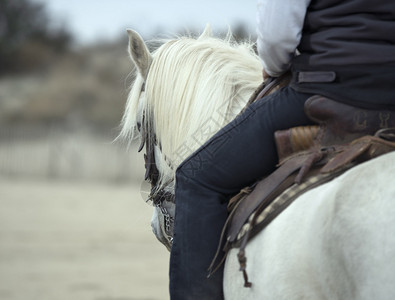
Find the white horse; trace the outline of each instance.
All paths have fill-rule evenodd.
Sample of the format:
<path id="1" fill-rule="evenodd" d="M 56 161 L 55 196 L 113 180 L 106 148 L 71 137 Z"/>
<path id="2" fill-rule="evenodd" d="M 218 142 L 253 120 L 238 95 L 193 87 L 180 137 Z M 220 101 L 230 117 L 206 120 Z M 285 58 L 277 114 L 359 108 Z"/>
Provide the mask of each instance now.
<path id="1" fill-rule="evenodd" d="M 230 252 L 226 260 L 224 275 L 224 292 L 227 299 L 395 299 L 395 153 L 393 152 L 353 168 L 334 180 L 304 194 L 295 201 L 269 225 L 248 243 L 246 248 L 247 270 L 252 287 L 244 288 L 235 249 Z M 130 139 L 138 136 L 138 123 L 144 123 L 151 135 L 151 140 L 156 142 L 155 151 L 156 162 L 159 172 L 159 186 L 173 193 L 176 167 L 212 135 L 236 116 L 261 81 L 261 64 L 249 44 L 238 45 L 228 40 L 213 39 L 207 27 L 205 31 L 198 39 L 185 37 L 168 41 L 151 54 L 141 37 L 135 31 L 129 31 L 131 57 L 137 68 L 137 76 L 128 99 L 120 136 Z M 157 237 L 166 244 L 167 240 L 159 225 L 158 216 L 160 212 L 157 207 L 152 220 L 152 226 Z"/>

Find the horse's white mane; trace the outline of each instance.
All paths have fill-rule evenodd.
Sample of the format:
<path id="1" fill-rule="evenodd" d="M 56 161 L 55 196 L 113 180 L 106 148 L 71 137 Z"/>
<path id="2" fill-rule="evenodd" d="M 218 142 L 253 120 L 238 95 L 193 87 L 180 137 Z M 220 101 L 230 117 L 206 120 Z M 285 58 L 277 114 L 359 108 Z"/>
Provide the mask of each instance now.
<path id="1" fill-rule="evenodd" d="M 152 60 L 145 83 L 145 92 L 141 92 L 144 82 L 143 76 L 138 74 L 128 98 L 120 136 L 125 138 L 132 139 L 137 136 L 137 122 L 144 120 L 144 125 L 151 134 L 150 139 L 157 141 L 156 160 L 160 174 L 160 186 L 174 183 L 175 171 L 178 165 L 198 148 L 215 133 L 235 117 L 245 105 L 252 93 L 262 81 L 260 60 L 253 50 L 251 43 L 236 44 L 229 36 L 223 40 L 211 37 L 206 31 L 199 38 L 183 37 L 167 41 L 152 54 Z"/>

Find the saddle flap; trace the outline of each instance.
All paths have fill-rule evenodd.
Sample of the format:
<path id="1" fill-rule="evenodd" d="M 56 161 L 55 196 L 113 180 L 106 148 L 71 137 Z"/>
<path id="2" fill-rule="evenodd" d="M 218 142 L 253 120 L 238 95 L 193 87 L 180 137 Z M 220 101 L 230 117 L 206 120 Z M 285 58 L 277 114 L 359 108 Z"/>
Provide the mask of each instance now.
<path id="1" fill-rule="evenodd" d="M 262 201 L 266 201 L 270 202 L 270 199 L 272 199 L 279 195 L 284 190 L 278 188 L 289 176 L 301 168 L 306 159 L 306 155 L 301 155 L 287 161 L 283 164 L 269 176 L 259 182 L 254 189 L 248 196 L 243 198 L 240 204 L 232 217 L 232 221 L 228 229 L 227 238 L 227 242 L 233 242 L 235 241 L 240 230 L 248 218 L 255 210 L 260 205 L 262 205 Z M 289 185 L 293 183 L 292 181 Z"/>

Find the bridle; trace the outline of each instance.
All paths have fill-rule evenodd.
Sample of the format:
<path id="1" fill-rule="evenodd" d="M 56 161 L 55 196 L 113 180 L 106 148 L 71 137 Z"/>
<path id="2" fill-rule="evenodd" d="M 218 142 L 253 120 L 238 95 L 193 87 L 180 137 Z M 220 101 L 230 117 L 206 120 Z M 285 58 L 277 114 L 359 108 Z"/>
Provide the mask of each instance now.
<path id="1" fill-rule="evenodd" d="M 158 208 L 163 216 L 163 228 L 164 232 L 162 232 L 165 236 L 171 247 L 173 240 L 174 217 L 168 210 L 165 201 L 175 205 L 175 195 L 162 187 L 158 188 L 159 178 L 159 171 L 157 167 L 155 156 L 155 146 L 159 146 L 159 150 L 161 147 L 153 133 L 154 139 L 147 131 L 143 114 L 142 122 L 137 122 L 137 128 L 141 135 L 141 142 L 137 152 L 141 152 L 145 146 L 144 162 L 145 160 L 145 173 L 144 180 L 150 182 L 151 188 L 150 193 L 146 202 L 152 201 L 153 205 Z"/>
<path id="2" fill-rule="evenodd" d="M 159 180 L 159 171 L 156 164 L 155 156 L 154 147 L 158 145 L 156 138 L 152 139 L 150 137 L 146 131 L 145 127 L 141 123 L 137 123 L 138 130 L 141 134 L 141 142 L 137 152 L 141 152 L 145 146 L 144 162 L 145 160 L 145 173 L 144 180 L 149 181 L 151 185 L 151 191 L 149 196 L 148 201 L 152 201 L 154 205 L 158 205 L 164 201 L 168 201 L 174 203 L 174 196 L 171 192 L 167 191 L 163 188 L 159 189 L 157 187 Z M 144 117 L 143 122 L 144 124 Z"/>

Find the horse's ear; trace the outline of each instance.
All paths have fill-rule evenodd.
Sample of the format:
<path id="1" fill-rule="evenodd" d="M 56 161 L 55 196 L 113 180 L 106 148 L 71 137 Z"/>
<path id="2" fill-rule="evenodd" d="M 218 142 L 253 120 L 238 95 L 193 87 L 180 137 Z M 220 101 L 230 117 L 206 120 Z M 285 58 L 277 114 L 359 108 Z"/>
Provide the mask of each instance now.
<path id="1" fill-rule="evenodd" d="M 202 39 L 207 37 L 211 37 L 212 35 L 211 25 L 208 22 L 208 25 L 207 23 L 203 32 L 200 36 L 199 39 Z"/>
<path id="2" fill-rule="evenodd" d="M 133 30 L 128 29 L 127 31 L 129 36 L 129 53 L 132 60 L 136 66 L 139 72 L 145 80 L 146 80 L 152 60 L 152 56 L 149 51 L 143 39 L 138 33 Z"/>

